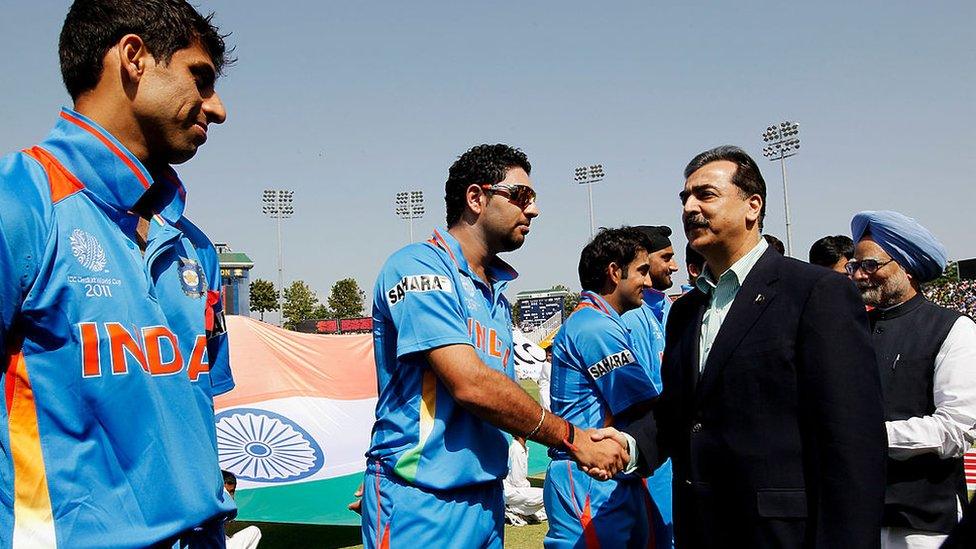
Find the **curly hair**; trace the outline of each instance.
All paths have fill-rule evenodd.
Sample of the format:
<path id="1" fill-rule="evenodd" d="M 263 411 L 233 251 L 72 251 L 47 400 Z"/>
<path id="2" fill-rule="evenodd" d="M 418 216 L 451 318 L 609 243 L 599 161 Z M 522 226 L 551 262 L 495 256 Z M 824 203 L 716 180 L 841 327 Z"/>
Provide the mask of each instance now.
<path id="1" fill-rule="evenodd" d="M 596 235 L 582 250 L 578 267 L 578 273 L 582 289 L 590 291 L 600 291 L 606 283 L 608 275 L 608 267 L 611 263 L 615 263 L 623 269 L 622 278 L 626 278 L 629 265 L 635 258 L 640 250 L 646 251 L 651 249 L 652 243 L 646 234 L 640 230 L 633 227 L 625 226 L 618 228 L 601 228 Z"/>
<path id="2" fill-rule="evenodd" d="M 194 40 L 198 41 L 210 56 L 219 75 L 224 67 L 236 61 L 226 47 L 225 37 L 212 22 L 213 14 L 203 16 L 184 0 L 76 0 L 70 7 L 61 31 L 59 42 L 59 56 L 63 81 L 72 100 L 96 86 L 103 72 L 103 59 L 107 51 L 126 34 L 135 34 L 141 38 L 150 54 L 159 62 L 168 63 L 174 53 L 191 45 Z"/>
<path id="3" fill-rule="evenodd" d="M 503 181 L 509 169 L 518 167 L 523 169 L 527 174 L 531 174 L 531 166 L 525 154 L 519 149 L 503 144 L 482 144 L 472 148 L 460 156 L 449 169 L 449 176 L 445 185 L 446 220 L 449 228 L 459 221 L 464 210 L 466 190 L 470 185 L 495 184 Z"/>

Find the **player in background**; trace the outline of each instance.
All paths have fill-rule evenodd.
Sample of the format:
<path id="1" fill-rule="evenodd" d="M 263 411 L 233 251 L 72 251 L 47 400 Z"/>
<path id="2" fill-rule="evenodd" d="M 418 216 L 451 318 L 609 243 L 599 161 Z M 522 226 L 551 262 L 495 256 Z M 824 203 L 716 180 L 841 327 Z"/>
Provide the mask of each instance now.
<path id="1" fill-rule="evenodd" d="M 583 289 L 579 307 L 566 321 L 553 342 L 553 363 L 550 393 L 552 411 L 583 427 L 596 428 L 627 425 L 631 417 L 645 412 L 658 393 L 647 367 L 641 364 L 629 330 L 620 315 L 643 305 L 643 291 L 652 288 L 648 250 L 654 246 L 645 233 L 635 228 L 602 229 L 582 251 L 579 263 L 579 277 Z M 552 448 L 544 489 L 546 511 L 551 525 L 544 542 L 547 548 L 602 547 L 653 547 L 650 495 L 643 479 L 636 475 L 619 473 L 607 482 L 598 482 L 582 471 L 563 448 Z"/>

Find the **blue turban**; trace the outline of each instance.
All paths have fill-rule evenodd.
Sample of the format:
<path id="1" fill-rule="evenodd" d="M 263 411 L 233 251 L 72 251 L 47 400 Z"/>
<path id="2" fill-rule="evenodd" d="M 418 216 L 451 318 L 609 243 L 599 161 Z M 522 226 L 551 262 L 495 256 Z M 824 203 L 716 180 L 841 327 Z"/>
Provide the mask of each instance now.
<path id="1" fill-rule="evenodd" d="M 895 211 L 864 211 L 855 215 L 851 222 L 852 238 L 856 242 L 868 235 L 901 266 L 919 282 L 930 281 L 940 276 L 945 268 L 947 260 L 947 251 L 940 241 L 929 231 L 913 219 Z"/>

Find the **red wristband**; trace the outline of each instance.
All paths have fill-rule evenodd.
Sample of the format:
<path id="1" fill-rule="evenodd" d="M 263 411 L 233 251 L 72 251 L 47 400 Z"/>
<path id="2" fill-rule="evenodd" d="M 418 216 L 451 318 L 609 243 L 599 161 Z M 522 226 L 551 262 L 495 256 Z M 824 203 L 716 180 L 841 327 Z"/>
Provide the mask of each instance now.
<path id="1" fill-rule="evenodd" d="M 567 433 L 562 442 L 569 451 L 574 453 L 578 451 L 577 447 L 573 444 L 575 435 L 575 428 L 568 420 L 564 420 L 566 423 Z"/>

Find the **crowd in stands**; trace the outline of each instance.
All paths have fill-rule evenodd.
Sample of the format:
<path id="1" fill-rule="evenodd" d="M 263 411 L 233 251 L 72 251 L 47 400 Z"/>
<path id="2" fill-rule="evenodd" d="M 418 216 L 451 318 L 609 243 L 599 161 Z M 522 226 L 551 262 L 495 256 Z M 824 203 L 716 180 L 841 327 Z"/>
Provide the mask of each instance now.
<path id="1" fill-rule="evenodd" d="M 931 301 L 941 306 L 961 312 L 971 317 L 976 318 L 976 280 L 961 280 L 947 283 L 946 285 L 928 287 L 924 289 L 925 296 Z"/>

